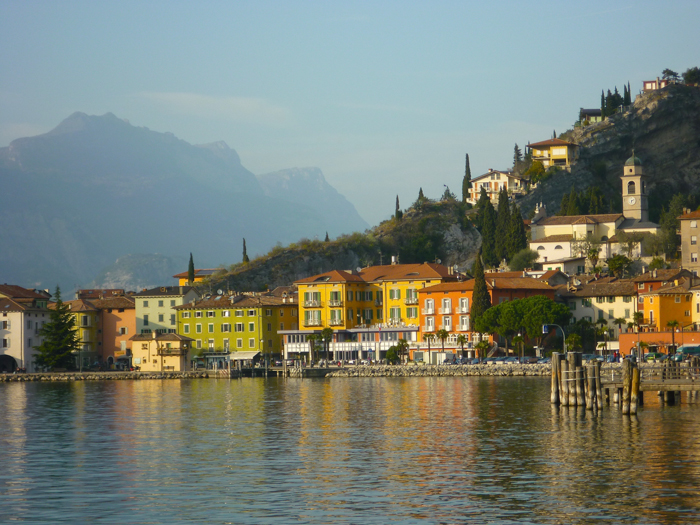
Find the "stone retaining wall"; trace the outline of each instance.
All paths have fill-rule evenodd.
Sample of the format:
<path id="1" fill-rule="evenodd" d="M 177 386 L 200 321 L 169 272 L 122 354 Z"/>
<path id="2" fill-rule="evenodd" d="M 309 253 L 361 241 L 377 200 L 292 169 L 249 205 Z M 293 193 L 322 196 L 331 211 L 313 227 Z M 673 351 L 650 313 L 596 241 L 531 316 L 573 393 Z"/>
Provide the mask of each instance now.
<path id="1" fill-rule="evenodd" d="M 48 381 L 86 381 L 109 380 L 131 380 L 154 379 L 187 379 L 217 377 L 216 373 L 212 371 L 189 371 L 187 372 L 90 372 L 48 373 L 10 374 L 0 374 L 0 382 Z"/>
<path id="2" fill-rule="evenodd" d="M 329 373 L 326 377 L 415 377 L 438 376 L 538 376 L 551 376 L 551 364 L 490 364 L 488 365 L 374 365 L 348 367 Z"/>

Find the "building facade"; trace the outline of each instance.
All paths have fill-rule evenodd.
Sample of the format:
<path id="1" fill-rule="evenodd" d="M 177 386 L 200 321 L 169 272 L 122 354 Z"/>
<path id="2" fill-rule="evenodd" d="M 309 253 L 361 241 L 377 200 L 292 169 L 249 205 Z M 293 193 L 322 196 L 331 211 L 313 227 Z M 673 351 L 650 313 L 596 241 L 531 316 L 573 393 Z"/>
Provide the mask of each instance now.
<path id="1" fill-rule="evenodd" d="M 134 366 L 145 372 L 179 372 L 188 370 L 189 357 L 192 339 L 188 337 L 173 333 L 160 333 L 154 332 L 133 335 L 130 339 L 131 343 L 131 352 Z"/>
<path id="2" fill-rule="evenodd" d="M 686 209 L 682 215 L 678 217 L 680 225 L 681 243 L 681 263 L 682 267 L 691 271 L 694 275 L 698 275 L 700 268 L 700 263 L 698 257 L 699 250 L 698 247 L 698 222 L 700 219 L 700 211 L 691 211 Z"/>
<path id="3" fill-rule="evenodd" d="M 136 330 L 137 334 L 154 332 L 161 333 L 176 333 L 177 327 L 177 313 L 174 308 L 183 304 L 199 298 L 199 294 L 192 286 L 168 286 L 149 289 L 133 295 L 135 302 Z"/>
<path id="4" fill-rule="evenodd" d="M 35 347 L 39 346 L 43 341 L 40 331 L 44 324 L 49 321 L 48 301 L 51 294 L 44 292 L 40 292 L 15 285 L 1 284 L 0 289 L 0 372 L 13 372 L 18 369 L 23 369 L 29 372 L 38 371 L 34 365 Z"/>
<path id="5" fill-rule="evenodd" d="M 502 171 L 490 169 L 487 173 L 472 179 L 471 182 L 472 187 L 468 191 L 468 195 L 466 202 L 475 205 L 479 200 L 482 190 L 485 191 L 493 204 L 497 205 L 500 191 L 504 188 L 508 191 L 509 195 L 520 194 L 524 194 L 527 188 L 527 181 L 509 171 Z"/>
<path id="6" fill-rule="evenodd" d="M 578 152 L 578 145 L 574 143 L 559 139 L 555 138 L 526 145 L 526 151 L 529 150 L 533 161 L 541 161 L 545 168 L 555 166 L 566 169 L 570 169 L 570 167 L 577 158 Z"/>

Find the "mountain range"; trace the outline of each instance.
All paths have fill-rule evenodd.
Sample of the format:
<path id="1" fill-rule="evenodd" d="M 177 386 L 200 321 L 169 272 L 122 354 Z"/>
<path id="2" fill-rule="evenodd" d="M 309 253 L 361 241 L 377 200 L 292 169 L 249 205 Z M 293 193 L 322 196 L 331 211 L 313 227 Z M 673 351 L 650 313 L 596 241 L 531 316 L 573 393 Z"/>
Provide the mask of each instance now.
<path id="1" fill-rule="evenodd" d="M 331 236 L 363 230 L 368 226 L 349 201 L 328 184 L 319 168 L 295 168 L 256 176 L 243 166 L 237 153 L 223 142 L 195 146 L 168 134 L 134 126 L 114 115 L 92 116 L 77 112 L 46 134 L 14 140 L 8 147 L 0 148 L 0 247 L 0 266 L 4 282 L 44 288 L 60 284 L 65 288 L 101 284 L 93 280 L 119 259 L 133 267 L 140 254 L 150 261 L 155 253 L 165 261 L 151 266 L 155 268 L 170 268 L 193 253 L 198 267 L 210 267 L 241 261 L 243 237 L 249 256 L 304 238 Z M 171 276 L 145 274 L 134 283 L 123 277 L 125 287 L 167 284 Z"/>

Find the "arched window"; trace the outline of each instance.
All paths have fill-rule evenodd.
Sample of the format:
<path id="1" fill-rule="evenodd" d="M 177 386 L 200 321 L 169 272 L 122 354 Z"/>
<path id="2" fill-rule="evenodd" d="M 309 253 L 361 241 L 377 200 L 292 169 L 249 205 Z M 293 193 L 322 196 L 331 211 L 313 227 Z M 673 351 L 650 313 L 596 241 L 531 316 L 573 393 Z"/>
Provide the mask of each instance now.
<path id="1" fill-rule="evenodd" d="M 630 181 L 627 186 L 627 193 L 630 194 L 635 194 L 636 186 L 634 182 L 632 181 Z"/>
<path id="2" fill-rule="evenodd" d="M 537 251 L 544 251 L 545 249 L 545 247 L 543 246 L 539 246 L 537 249 Z"/>
<path id="3" fill-rule="evenodd" d="M 556 245 L 555 248 L 555 250 L 560 250 L 564 248 L 560 245 Z"/>

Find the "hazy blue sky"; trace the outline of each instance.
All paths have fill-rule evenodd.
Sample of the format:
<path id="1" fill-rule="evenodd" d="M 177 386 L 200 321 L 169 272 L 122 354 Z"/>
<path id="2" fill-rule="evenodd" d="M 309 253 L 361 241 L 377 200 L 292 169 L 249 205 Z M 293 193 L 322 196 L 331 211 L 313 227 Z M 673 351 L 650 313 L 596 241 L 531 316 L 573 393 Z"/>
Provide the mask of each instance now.
<path id="1" fill-rule="evenodd" d="M 397 192 L 404 208 L 414 201 L 421 185 L 428 197 L 439 197 L 445 184 L 459 194 L 466 152 L 470 154 L 472 174 L 511 167 L 514 143 L 538 142 L 572 126 L 580 107 L 599 107 L 601 90 L 630 83 L 635 95 L 644 79 L 656 78 L 666 66 L 679 72 L 700 64 L 700 1 L 394 2 L 265 1 L 223 2 L 143 1 L 0 1 L 0 147 L 13 139 L 49 131 L 75 110 L 100 115 L 109 112 L 156 131 L 169 131 L 192 144 L 223 140 L 238 152 L 244 165 L 256 174 L 291 167 L 318 166 L 330 183 L 347 196 L 372 225 L 392 214 Z"/>

